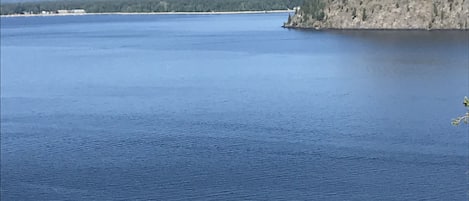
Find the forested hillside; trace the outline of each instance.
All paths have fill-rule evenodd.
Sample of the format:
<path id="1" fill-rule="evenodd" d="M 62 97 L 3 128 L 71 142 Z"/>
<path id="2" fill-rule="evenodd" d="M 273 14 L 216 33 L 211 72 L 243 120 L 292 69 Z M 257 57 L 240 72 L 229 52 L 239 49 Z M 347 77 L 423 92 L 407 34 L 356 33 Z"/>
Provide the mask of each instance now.
<path id="1" fill-rule="evenodd" d="M 302 4 L 304 0 L 60 0 L 58 1 L 32 2 L 24 3 L 5 3 L 1 4 L 1 14 L 4 15 L 11 14 L 32 13 L 36 14 L 42 11 L 55 11 L 60 10 L 83 9 L 88 13 L 119 12 L 208 12 L 233 11 L 276 10 L 292 9 L 294 7 Z"/>
<path id="2" fill-rule="evenodd" d="M 434 29 L 469 29 L 469 0 L 306 0 L 299 11 L 294 16 L 290 16 L 284 27 L 297 28 L 334 29 Z"/>

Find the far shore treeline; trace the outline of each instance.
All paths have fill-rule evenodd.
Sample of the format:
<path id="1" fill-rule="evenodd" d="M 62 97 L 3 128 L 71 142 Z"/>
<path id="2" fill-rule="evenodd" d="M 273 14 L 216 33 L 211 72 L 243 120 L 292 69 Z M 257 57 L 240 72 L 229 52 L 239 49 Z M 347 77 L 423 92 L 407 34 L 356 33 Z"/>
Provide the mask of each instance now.
<path id="1" fill-rule="evenodd" d="M 59 0 L 55 1 L 28 2 L 22 3 L 2 3 L 0 15 L 25 14 L 39 14 L 44 11 L 47 12 L 55 12 L 58 10 L 64 10 L 83 9 L 88 13 L 128 12 L 187 12 L 212 12 L 235 11 L 261 11 L 282 10 L 291 9 L 302 4 L 304 0 Z"/>

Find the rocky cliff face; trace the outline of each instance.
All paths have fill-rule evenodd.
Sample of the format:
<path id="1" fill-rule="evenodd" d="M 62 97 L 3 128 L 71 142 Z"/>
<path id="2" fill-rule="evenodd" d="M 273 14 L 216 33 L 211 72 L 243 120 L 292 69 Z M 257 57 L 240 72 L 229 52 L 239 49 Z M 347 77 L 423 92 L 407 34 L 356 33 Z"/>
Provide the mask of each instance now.
<path id="1" fill-rule="evenodd" d="M 291 28 L 341 29 L 469 29 L 469 0 L 323 0 L 319 0 L 320 4 L 320 15 L 308 13 L 305 9 L 300 8 L 284 25 L 284 27 Z"/>

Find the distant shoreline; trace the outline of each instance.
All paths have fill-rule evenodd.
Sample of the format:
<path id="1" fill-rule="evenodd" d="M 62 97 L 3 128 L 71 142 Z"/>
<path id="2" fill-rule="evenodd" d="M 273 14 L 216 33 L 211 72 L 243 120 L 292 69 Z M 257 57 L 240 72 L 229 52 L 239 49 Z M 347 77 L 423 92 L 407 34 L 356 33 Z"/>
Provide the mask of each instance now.
<path id="1" fill-rule="evenodd" d="M 272 10 L 268 11 L 234 11 L 212 12 L 117 12 L 95 13 L 72 13 L 50 14 L 20 14 L 4 15 L 0 15 L 0 17 L 32 17 L 67 16 L 73 16 L 96 15 L 215 15 L 238 14 L 251 14 L 286 13 L 292 13 L 295 11 L 293 10 Z"/>

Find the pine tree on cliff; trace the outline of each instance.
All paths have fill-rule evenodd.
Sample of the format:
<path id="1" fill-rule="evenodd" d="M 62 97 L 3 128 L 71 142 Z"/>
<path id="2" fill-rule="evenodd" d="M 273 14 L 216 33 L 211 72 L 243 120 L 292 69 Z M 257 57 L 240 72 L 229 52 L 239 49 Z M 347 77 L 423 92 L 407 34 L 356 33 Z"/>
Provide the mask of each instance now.
<path id="1" fill-rule="evenodd" d="M 301 8 L 303 14 L 306 15 L 311 16 L 315 19 L 319 20 L 323 20 L 323 19 L 325 15 L 323 11 L 325 4 L 323 0 L 306 0 Z"/>

